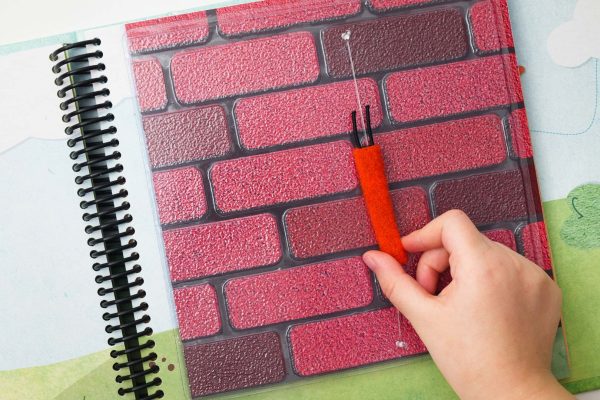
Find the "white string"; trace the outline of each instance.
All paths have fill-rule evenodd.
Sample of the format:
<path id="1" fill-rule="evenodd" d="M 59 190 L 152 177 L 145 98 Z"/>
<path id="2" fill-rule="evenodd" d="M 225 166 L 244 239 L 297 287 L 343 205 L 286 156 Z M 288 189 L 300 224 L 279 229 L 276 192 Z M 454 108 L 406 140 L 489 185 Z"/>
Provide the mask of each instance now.
<path id="1" fill-rule="evenodd" d="M 351 30 L 348 30 L 341 35 L 342 39 L 346 42 L 346 46 L 348 53 L 351 69 L 358 106 L 364 137 L 367 135 L 366 130 L 365 121 L 363 113 L 362 102 L 360 96 L 356 75 L 356 73 L 350 45 Z"/>
<path id="2" fill-rule="evenodd" d="M 400 311 L 397 310 L 398 333 L 398 339 L 396 342 L 396 346 L 403 349 L 406 348 L 406 344 L 405 342 L 401 340 L 402 336 L 401 325 L 401 320 Z"/>
<path id="3" fill-rule="evenodd" d="M 350 43 L 351 32 L 352 31 L 348 30 L 341 35 L 341 38 L 345 41 L 350 63 L 353 81 L 354 83 L 355 93 L 358 105 L 363 132 L 365 137 L 367 136 L 364 116 L 363 113 L 362 102 L 360 96 L 356 75 L 356 74 Z M 398 335 L 398 339 L 396 342 L 396 347 L 403 349 L 407 347 L 406 342 L 402 341 L 401 317 L 399 311 L 397 311 Z"/>

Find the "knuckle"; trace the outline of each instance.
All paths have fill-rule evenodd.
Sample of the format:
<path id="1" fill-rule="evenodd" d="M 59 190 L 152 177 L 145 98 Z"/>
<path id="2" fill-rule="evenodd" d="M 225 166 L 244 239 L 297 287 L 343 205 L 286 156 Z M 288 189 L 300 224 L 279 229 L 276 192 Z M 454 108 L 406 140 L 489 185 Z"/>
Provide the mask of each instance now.
<path id="1" fill-rule="evenodd" d="M 463 211 L 459 209 L 454 209 L 447 211 L 446 214 L 449 219 L 453 219 L 460 220 L 469 219 L 466 213 Z"/>

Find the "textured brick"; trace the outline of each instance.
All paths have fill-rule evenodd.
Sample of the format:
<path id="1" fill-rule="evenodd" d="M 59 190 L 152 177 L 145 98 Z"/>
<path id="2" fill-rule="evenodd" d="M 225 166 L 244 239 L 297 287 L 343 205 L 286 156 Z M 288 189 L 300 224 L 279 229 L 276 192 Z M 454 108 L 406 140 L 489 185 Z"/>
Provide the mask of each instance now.
<path id="1" fill-rule="evenodd" d="M 537 222 L 526 225 L 522 229 L 519 236 L 523 247 L 524 255 L 526 257 L 541 267 L 545 270 L 552 270 L 552 265 L 546 230 L 544 222 Z"/>
<path id="2" fill-rule="evenodd" d="M 472 111 L 489 109 L 523 101 L 515 59 L 513 54 L 503 56 L 494 56 L 430 67 L 393 73 L 386 79 L 385 84 L 390 113 L 393 120 L 400 123 L 458 114 Z"/>
<path id="3" fill-rule="evenodd" d="M 274 36 L 182 51 L 174 55 L 171 61 L 171 70 L 175 93 L 179 101 L 185 104 L 196 103 L 212 99 L 218 99 L 243 94 L 258 92 L 271 89 L 293 86 L 313 82 L 319 77 L 319 67 L 313 35 L 307 31 Z"/>
<path id="4" fill-rule="evenodd" d="M 425 352 L 425 347 L 410 324 L 405 318 L 401 316 L 401 328 L 402 336 L 399 337 L 398 326 L 398 313 L 393 307 L 380 310 L 356 314 L 292 327 L 289 335 L 292 351 L 294 368 L 299 375 L 305 376 L 319 374 Z M 399 340 L 406 342 L 406 348 L 401 348 L 395 344 Z"/>
<path id="5" fill-rule="evenodd" d="M 527 116 L 525 109 L 518 109 L 513 111 L 509 118 L 509 125 L 512 142 L 512 151 L 518 158 L 529 158 L 533 157 L 533 150 Z"/>
<path id="6" fill-rule="evenodd" d="M 188 372 L 189 383 L 192 397 L 203 396 L 211 394 L 279 382 L 283 380 L 286 374 L 279 336 L 274 331 L 197 345 L 184 345 L 184 355 Z"/>
<path id="7" fill-rule="evenodd" d="M 358 109 L 353 80 L 324 85 L 273 93 L 239 100 L 234 110 L 241 142 L 244 147 L 252 149 L 347 133 L 352 131 L 351 112 Z M 359 79 L 358 84 L 362 103 L 371 107 L 371 123 L 374 129 L 381 124 L 383 118 L 377 83 L 371 79 Z"/>
<path id="8" fill-rule="evenodd" d="M 525 217 L 529 214 L 524 180 L 518 169 L 500 172 L 476 175 L 460 179 L 442 181 L 436 184 L 433 190 L 433 195 L 436 215 L 440 215 L 451 209 L 460 209 L 467 213 L 475 224 L 483 225 L 501 221 L 509 221 Z"/>
<path id="9" fill-rule="evenodd" d="M 413 7 L 425 5 L 436 4 L 442 3 L 451 0 L 367 0 L 367 5 L 371 8 L 377 11 L 387 11 L 393 9 Z"/>
<path id="10" fill-rule="evenodd" d="M 496 229 L 498 230 L 493 230 L 482 232 L 491 240 L 502 244 L 515 251 L 517 250 L 517 248 L 514 235 L 512 231 L 507 229 Z"/>
<path id="11" fill-rule="evenodd" d="M 173 281 L 180 281 L 253 268 L 273 264 L 279 261 L 282 255 L 275 218 L 268 213 L 254 216 L 165 231 L 163 235 L 168 263 Z"/>
<path id="12" fill-rule="evenodd" d="M 288 269 L 235 279 L 228 282 L 225 289 L 230 319 L 234 328 L 244 329 L 335 312 L 365 306 L 371 303 L 373 296 L 370 271 L 358 256 L 350 259 L 343 259 L 323 263 Z"/>
<path id="13" fill-rule="evenodd" d="M 473 32 L 474 43 L 477 50 L 481 52 L 486 52 L 498 50 L 505 48 L 514 47 L 514 43 L 512 33 L 509 17 L 509 12 L 506 0 L 483 0 L 472 6 L 469 12 L 469 18 Z"/>
<path id="14" fill-rule="evenodd" d="M 331 0 L 326 2 L 311 0 L 265 0 L 263 1 L 216 9 L 219 32 L 226 36 L 233 36 L 287 27 L 304 23 L 338 19 L 357 14 L 361 9 L 360 0 Z"/>
<path id="15" fill-rule="evenodd" d="M 210 172 L 215 201 L 218 209 L 223 212 L 229 212 L 266 206 L 353 190 L 357 185 L 349 141 L 339 141 L 331 143 L 317 145 L 236 159 L 215 163 Z"/>
<path id="16" fill-rule="evenodd" d="M 161 224 L 167 224 L 201 218 L 207 210 L 207 205 L 200 171 L 192 167 L 154 173 L 153 178 L 154 187 Z"/>
<path id="17" fill-rule="evenodd" d="M 231 151 L 231 144 L 225 112 L 221 106 L 211 106 L 142 117 L 145 132 L 149 157 L 152 167 L 158 167 L 172 165 L 224 156 Z"/>
<path id="18" fill-rule="evenodd" d="M 378 135 L 375 140 L 382 148 L 388 180 L 394 182 L 407 180 L 465 170 L 475 169 L 502 163 L 506 158 L 506 147 L 501 119 L 495 115 L 489 115 L 480 117 L 453 121 Z"/>
<path id="19" fill-rule="evenodd" d="M 182 340 L 186 340 L 213 335 L 219 332 L 221 328 L 220 314 L 215 289 L 210 285 L 204 284 L 202 285 L 192 286 L 176 289 L 173 291 L 179 325 L 179 332 Z"/>
<path id="20" fill-rule="evenodd" d="M 363 198 L 341 200 L 296 208 L 286 212 L 285 217 L 286 232 L 291 252 L 294 257 L 305 258 L 375 245 L 375 238 L 368 219 Z M 428 203 L 425 191 L 420 186 L 391 191 L 392 200 L 396 213 L 396 219 L 401 234 L 405 235 L 424 226 L 430 220 Z"/>
<path id="21" fill-rule="evenodd" d="M 139 106 L 142 112 L 157 111 L 164 109 L 167 105 L 167 101 L 165 83 L 162 68 L 158 60 L 154 58 L 150 58 L 133 61 L 133 69 Z"/>
<path id="22" fill-rule="evenodd" d="M 468 52 L 467 36 L 462 15 L 456 8 L 446 10 L 376 19 L 368 21 L 334 26 L 324 31 L 322 35 L 328 73 L 334 77 L 344 77 L 351 76 L 351 69 L 345 41 L 341 35 L 348 30 L 351 32 L 350 44 L 357 74 L 361 74 L 404 67 L 454 60 L 463 56 Z M 411 38 L 403 41 L 402 38 Z"/>
<path id="23" fill-rule="evenodd" d="M 126 32 L 129 44 L 129 48 L 132 53 L 137 53 L 155 51 L 179 46 L 204 43 L 207 39 L 209 34 L 209 26 L 205 11 L 197 12 L 173 16 L 132 23 L 125 25 Z"/>

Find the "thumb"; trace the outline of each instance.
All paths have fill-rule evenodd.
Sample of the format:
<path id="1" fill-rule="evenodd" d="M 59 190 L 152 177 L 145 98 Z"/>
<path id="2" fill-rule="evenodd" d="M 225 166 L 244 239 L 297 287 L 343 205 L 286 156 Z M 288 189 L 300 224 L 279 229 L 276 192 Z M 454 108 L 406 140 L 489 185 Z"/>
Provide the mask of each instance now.
<path id="1" fill-rule="evenodd" d="M 405 272 L 401 265 L 389 254 L 379 251 L 368 251 L 363 256 L 363 260 L 367 265 L 376 275 L 382 290 L 384 294 L 396 308 L 410 320 L 414 324 L 416 319 L 428 314 L 427 310 L 432 304 L 434 297 L 423 288 L 418 282 Z"/>

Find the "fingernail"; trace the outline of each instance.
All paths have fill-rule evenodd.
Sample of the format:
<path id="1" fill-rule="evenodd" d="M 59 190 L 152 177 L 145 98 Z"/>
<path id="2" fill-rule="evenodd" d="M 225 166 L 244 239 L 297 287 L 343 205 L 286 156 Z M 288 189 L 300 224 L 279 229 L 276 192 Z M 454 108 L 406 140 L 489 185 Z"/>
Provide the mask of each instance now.
<path id="1" fill-rule="evenodd" d="M 374 257 L 370 252 L 366 252 L 368 253 L 363 254 L 363 260 L 367 266 L 371 269 L 375 268 L 377 264 L 376 261 L 376 257 Z"/>

